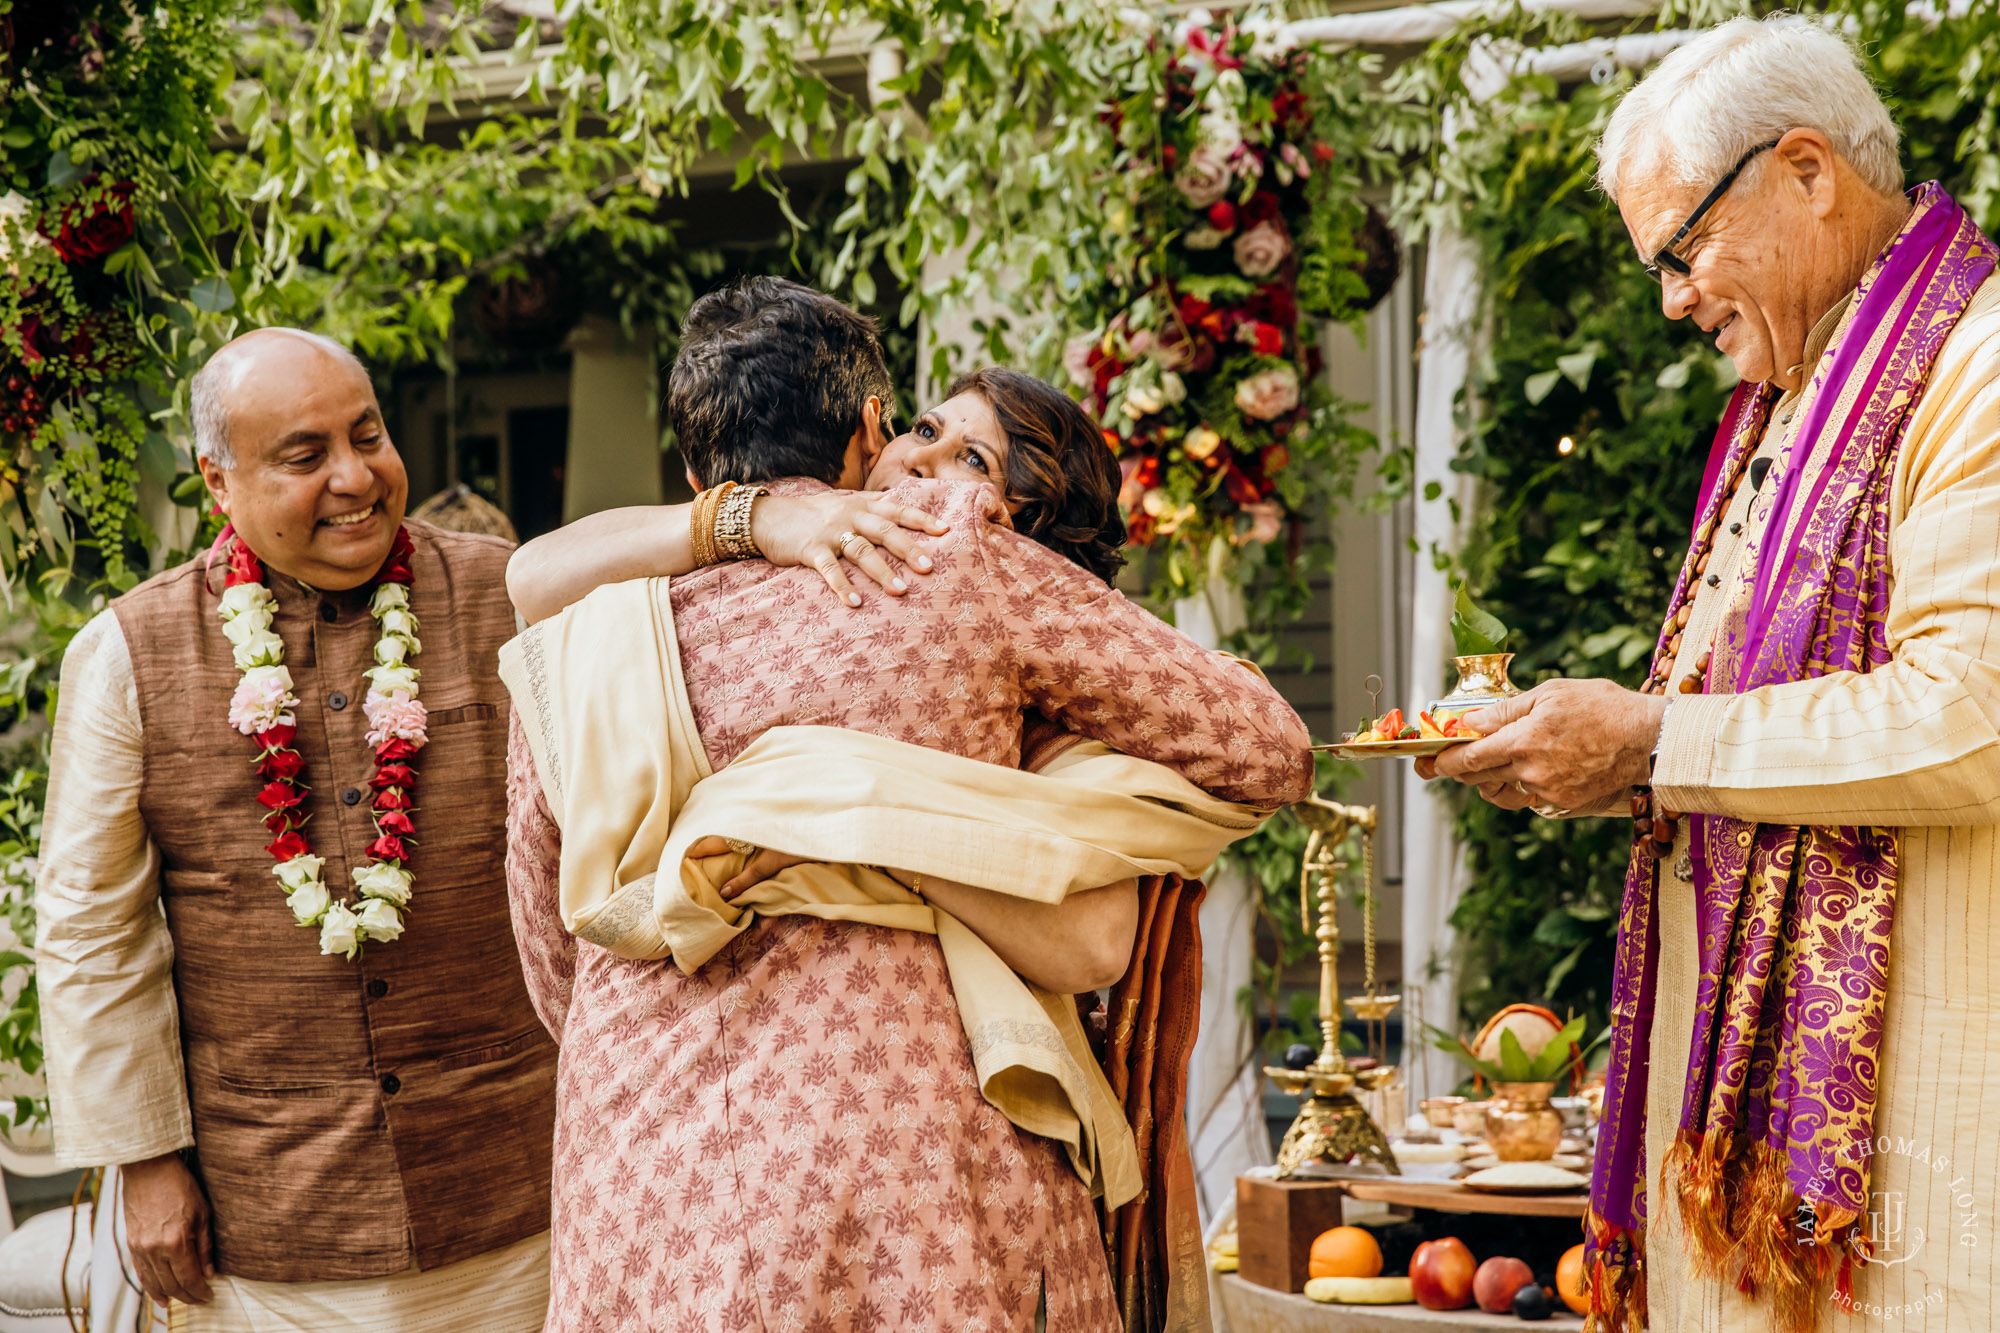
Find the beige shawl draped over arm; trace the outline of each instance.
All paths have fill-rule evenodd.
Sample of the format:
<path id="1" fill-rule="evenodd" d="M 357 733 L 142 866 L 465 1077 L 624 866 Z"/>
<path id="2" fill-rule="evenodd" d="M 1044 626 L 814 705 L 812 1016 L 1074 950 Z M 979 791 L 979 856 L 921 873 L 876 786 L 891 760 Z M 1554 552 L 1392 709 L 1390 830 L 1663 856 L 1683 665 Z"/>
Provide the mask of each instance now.
<path id="1" fill-rule="evenodd" d="M 1198 877 L 1225 846 L 1257 828 L 1263 812 L 1215 799 L 1165 768 L 1085 742 L 1036 775 L 842 728 L 775 727 L 718 774 L 710 771 L 688 702 L 665 578 L 608 586 L 516 638 L 502 650 L 501 673 L 517 705 L 552 813 L 564 831 L 558 884 L 563 921 L 577 936 L 628 958 L 670 958 L 686 972 L 698 968 L 761 916 L 803 914 L 937 934 L 983 1092 L 1018 1127 L 1062 1142 L 1080 1176 L 1116 1208 L 1141 1188 L 1131 1131 L 1088 1047 L 1071 1000 L 1028 985 L 964 926 L 871 866 L 891 866 L 1048 903 L 1131 876 L 1175 873 Z M 740 854 L 688 861 L 687 847 L 713 834 L 812 859 L 727 902 L 716 891 L 743 863 Z"/>

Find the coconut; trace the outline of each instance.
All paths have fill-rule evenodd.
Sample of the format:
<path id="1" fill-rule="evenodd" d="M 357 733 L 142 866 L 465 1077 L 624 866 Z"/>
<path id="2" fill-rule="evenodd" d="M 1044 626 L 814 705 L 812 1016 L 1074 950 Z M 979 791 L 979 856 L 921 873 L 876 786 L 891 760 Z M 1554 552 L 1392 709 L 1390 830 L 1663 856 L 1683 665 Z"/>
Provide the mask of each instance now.
<path id="1" fill-rule="evenodd" d="M 1485 1024 L 1471 1045 L 1475 1058 L 1497 1065 L 1501 1063 L 1501 1032 L 1512 1031 L 1524 1054 L 1531 1060 L 1537 1057 L 1564 1026 L 1552 1012 L 1541 1006 L 1515 1003 L 1499 1011 Z"/>

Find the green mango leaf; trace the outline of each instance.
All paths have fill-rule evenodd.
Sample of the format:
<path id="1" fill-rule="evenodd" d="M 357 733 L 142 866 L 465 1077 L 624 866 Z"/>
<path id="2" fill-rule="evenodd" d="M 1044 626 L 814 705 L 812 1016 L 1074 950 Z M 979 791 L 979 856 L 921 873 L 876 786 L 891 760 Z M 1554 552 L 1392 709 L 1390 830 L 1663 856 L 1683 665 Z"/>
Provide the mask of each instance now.
<path id="1" fill-rule="evenodd" d="M 1453 614 L 1450 624 L 1457 657 L 1485 655 L 1502 651 L 1509 634 L 1508 628 L 1494 616 L 1477 607 L 1462 582 L 1458 588 Z"/>
<path id="2" fill-rule="evenodd" d="M 1539 373 L 1528 377 L 1523 383 L 1523 392 L 1530 405 L 1538 405 L 1543 402 L 1562 377 L 1562 371 L 1558 369 Z"/>
<path id="3" fill-rule="evenodd" d="M 1534 1067 L 1515 1034 L 1511 1028 L 1502 1028 L 1500 1039 L 1501 1063 L 1507 1082 L 1519 1082 L 1536 1081 L 1533 1072 Z"/>
<path id="4" fill-rule="evenodd" d="M 1574 1017 L 1569 1020 L 1532 1062 L 1530 1081 L 1545 1082 L 1556 1080 L 1573 1060 L 1577 1041 L 1586 1026 L 1583 1017 Z"/>

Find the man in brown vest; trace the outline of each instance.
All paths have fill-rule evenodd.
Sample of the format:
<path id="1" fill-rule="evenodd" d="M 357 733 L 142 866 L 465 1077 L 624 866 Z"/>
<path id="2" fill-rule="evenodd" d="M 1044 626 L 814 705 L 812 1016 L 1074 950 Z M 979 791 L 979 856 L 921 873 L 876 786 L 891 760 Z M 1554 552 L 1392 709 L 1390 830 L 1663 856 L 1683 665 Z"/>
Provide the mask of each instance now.
<path id="1" fill-rule="evenodd" d="M 508 543 L 403 522 L 408 483 L 364 370 L 338 343 L 275 328 L 237 338 L 194 381 L 196 446 L 203 477 L 233 526 L 213 554 L 153 577 L 80 631 L 64 659 L 38 893 L 38 967 L 57 1155 L 72 1166 L 119 1165 L 134 1269 L 175 1330 L 317 1329 L 525 1333 L 544 1321 L 555 1049 L 529 1004 L 510 928 L 504 874 L 506 695 L 496 675 L 498 647 L 515 629 L 503 583 Z"/>

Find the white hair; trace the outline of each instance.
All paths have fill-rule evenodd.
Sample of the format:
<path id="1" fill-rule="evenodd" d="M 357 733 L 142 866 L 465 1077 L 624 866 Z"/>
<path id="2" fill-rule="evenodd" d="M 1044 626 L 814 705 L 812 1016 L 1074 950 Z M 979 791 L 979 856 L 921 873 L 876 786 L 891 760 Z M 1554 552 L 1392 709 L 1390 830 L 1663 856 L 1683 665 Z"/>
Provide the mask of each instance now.
<path id="1" fill-rule="evenodd" d="M 1862 69 L 1856 49 L 1847 36 L 1817 20 L 1782 13 L 1762 20 L 1739 18 L 1725 22 L 1671 53 L 1619 102 L 1598 145 L 1598 186 L 1616 204 L 1622 171 L 1639 168 L 1668 175 L 1676 184 L 1710 186 L 1751 150 L 1796 128 L 1818 129 L 1867 186 L 1888 195 L 1903 188 L 1896 125 Z"/>
<path id="2" fill-rule="evenodd" d="M 225 470 L 236 466 L 226 399 L 251 364 L 242 344 L 275 334 L 302 339 L 365 373 L 365 368 L 351 350 L 330 337 L 305 330 L 273 327 L 242 335 L 214 353 L 191 380 L 191 413 L 197 459 L 209 459 Z"/>

